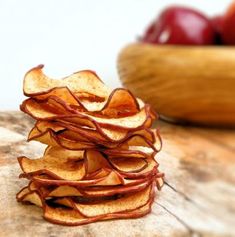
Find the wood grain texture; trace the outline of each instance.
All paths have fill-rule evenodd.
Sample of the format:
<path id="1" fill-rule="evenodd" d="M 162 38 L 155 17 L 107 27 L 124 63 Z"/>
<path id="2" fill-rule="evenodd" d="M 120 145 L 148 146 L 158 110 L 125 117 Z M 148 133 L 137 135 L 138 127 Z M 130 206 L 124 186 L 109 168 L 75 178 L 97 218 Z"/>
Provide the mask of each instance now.
<path id="1" fill-rule="evenodd" d="M 32 125 L 32 121 L 20 112 L 1 112 L 0 117 L 0 182 L 2 193 L 0 201 L 1 214 L 0 219 L 0 236 L 18 237 L 45 236 L 77 236 L 81 237 L 98 236 L 104 237 L 109 236 L 151 237 L 156 236 L 235 236 L 235 164 L 235 158 L 234 154 L 235 148 L 235 130 L 227 130 L 206 129 L 178 126 L 161 122 L 155 124 L 160 128 L 164 143 L 163 149 L 159 154 L 158 159 L 160 163 L 161 170 L 166 173 L 166 183 L 161 192 L 156 195 L 151 214 L 138 219 L 105 221 L 77 227 L 67 227 L 50 224 L 42 219 L 42 210 L 34 206 L 23 205 L 16 202 L 15 195 L 26 182 L 22 179 L 18 179 L 20 169 L 17 163 L 16 156 L 25 155 L 32 157 L 37 157 L 42 153 L 44 145 L 34 142 L 26 143 L 26 135 Z"/>
<path id="2" fill-rule="evenodd" d="M 129 45 L 122 50 L 118 58 L 118 69 L 120 77 L 124 85 L 145 101 L 153 105 L 158 112 L 165 116 L 176 120 L 185 121 L 202 124 L 213 125 L 235 126 L 235 47 L 212 47 L 174 46 L 166 45 L 162 46 L 139 43 Z"/>

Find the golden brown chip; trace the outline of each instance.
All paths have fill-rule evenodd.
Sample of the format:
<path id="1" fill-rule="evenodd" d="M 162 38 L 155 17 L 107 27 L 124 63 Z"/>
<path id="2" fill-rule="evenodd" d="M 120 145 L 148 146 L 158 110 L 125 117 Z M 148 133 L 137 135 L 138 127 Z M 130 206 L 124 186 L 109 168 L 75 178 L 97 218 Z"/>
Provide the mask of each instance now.
<path id="1" fill-rule="evenodd" d="M 39 66 L 32 69 L 26 73 L 24 80 L 24 91 L 25 95 L 30 96 L 39 96 L 45 94 L 51 93 L 56 96 L 57 94 L 50 91 L 56 88 L 67 87 L 71 91 L 77 95 L 78 97 L 84 95 L 82 96 L 89 94 L 97 96 L 102 98 L 106 98 L 110 94 L 110 90 L 109 90 L 95 73 L 89 70 L 80 71 L 73 74 L 61 80 L 52 79 L 46 76 L 42 71 L 43 65 L 39 65 Z"/>
<path id="2" fill-rule="evenodd" d="M 36 119 L 43 120 L 51 120 L 49 119 L 64 120 L 73 123 L 95 128 L 95 124 L 105 128 L 117 128 L 131 130 L 135 130 L 140 129 L 144 127 L 147 128 L 151 126 L 152 122 L 150 106 L 147 105 L 138 112 L 133 115 L 117 118 L 105 118 L 97 116 L 92 115 L 87 112 L 83 112 L 77 111 L 76 114 L 71 112 L 65 108 L 63 109 L 58 109 L 59 107 L 55 110 L 48 106 L 48 104 L 52 104 L 53 99 L 51 99 L 50 103 L 46 102 L 39 102 L 33 99 L 26 99 L 21 106 L 21 110 Z M 57 107 L 54 104 L 53 108 Z"/>
<path id="3" fill-rule="evenodd" d="M 16 198 L 17 196 L 17 201 L 22 202 L 28 202 L 32 204 L 36 204 L 34 205 L 42 207 L 43 205 L 42 199 L 37 191 L 32 191 L 27 187 L 29 186 L 25 187 L 18 193 L 17 192 Z"/>
<path id="4" fill-rule="evenodd" d="M 35 140 L 53 147 L 61 147 L 65 149 L 76 150 L 83 150 L 89 148 L 94 148 L 95 146 L 95 144 L 90 143 L 92 142 L 78 141 L 69 139 L 65 136 L 59 134 L 57 135 L 51 130 L 49 129 L 44 132 L 39 131 L 36 126 L 31 131 L 28 137 L 28 141 Z"/>
<path id="5" fill-rule="evenodd" d="M 147 163 L 146 159 L 135 158 L 129 159 L 125 157 L 114 157 L 108 159 L 111 164 L 117 171 L 127 173 L 134 173 L 139 172 L 146 168 L 148 165 L 148 161 Z"/>
<path id="6" fill-rule="evenodd" d="M 131 186 L 114 186 L 116 187 L 111 186 L 103 187 L 104 186 L 96 187 L 80 188 L 72 186 L 67 185 L 59 186 L 41 186 L 40 188 L 40 192 L 42 192 L 44 197 L 55 197 L 76 196 L 97 197 L 101 197 L 112 196 L 117 194 L 132 193 L 140 191 L 147 187 L 151 182 L 151 180 L 142 183 Z"/>
<path id="7" fill-rule="evenodd" d="M 73 150 L 65 149 L 61 147 L 54 147 L 48 146 L 45 150 L 44 155 L 49 155 L 55 157 L 57 157 L 59 160 L 60 158 L 64 159 L 64 157 L 67 157 L 68 161 L 69 160 L 75 159 L 73 160 L 83 159 L 84 155 L 84 151 L 77 150 Z"/>
<path id="8" fill-rule="evenodd" d="M 97 176 L 87 179 L 75 181 L 71 180 L 63 180 L 57 179 L 57 180 L 50 176 L 45 174 L 35 175 L 31 179 L 41 185 L 54 185 L 58 186 L 62 185 L 66 185 L 78 187 L 99 187 L 123 185 L 126 186 L 131 186 L 143 183 L 150 180 L 155 175 L 156 169 L 155 171 L 154 169 L 152 174 L 150 171 L 149 176 L 143 176 L 139 178 L 128 178 L 130 177 L 125 178 L 121 175 L 116 172 L 103 172 L 103 170 L 99 172 L 101 172 L 102 176 L 100 177 L 98 172 Z"/>
<path id="9" fill-rule="evenodd" d="M 65 122 L 54 122 L 42 121 L 38 121 L 35 126 L 36 126 L 39 131 L 43 133 L 44 132 L 50 129 L 54 132 L 60 132 L 58 133 L 62 136 L 68 137 L 70 140 L 89 141 L 87 140 L 93 141 L 99 143 L 111 142 L 116 143 L 120 143 L 132 136 L 137 135 L 144 138 L 150 142 L 154 143 L 155 141 L 155 137 L 153 132 L 149 129 L 143 129 L 132 132 L 127 132 L 126 130 L 106 128 L 99 128 L 95 129 L 84 127 L 80 127 L 74 126 Z"/>
<path id="10" fill-rule="evenodd" d="M 43 204 L 42 200 L 40 196 L 37 192 L 33 191 L 34 192 L 31 192 L 26 195 L 22 198 L 21 202 L 28 202 L 37 206 L 42 207 L 43 205 Z"/>
<path id="11" fill-rule="evenodd" d="M 29 193 L 30 193 L 31 190 L 27 187 L 29 186 L 27 186 L 23 188 L 16 194 L 16 197 L 17 201 L 21 201 L 23 197 Z"/>
<path id="12" fill-rule="evenodd" d="M 145 215 L 151 211 L 151 203 L 153 202 L 150 202 L 138 209 L 131 211 L 120 213 L 107 214 L 107 215 L 92 217 L 93 218 L 88 218 L 81 215 L 78 211 L 72 209 L 60 208 L 62 207 L 56 208 L 46 206 L 44 212 L 44 218 L 50 222 L 57 224 L 64 225 L 74 226 L 86 224 L 95 222 L 100 220 L 117 219 L 136 218 L 141 217 Z"/>
<path id="13" fill-rule="evenodd" d="M 100 112 L 102 115 L 107 116 L 111 118 L 127 116 L 128 115 L 137 113 L 139 110 L 139 106 L 138 102 L 131 92 L 127 90 L 122 88 L 118 88 L 113 91 L 110 95 L 108 100 L 101 110 L 96 108 L 96 112 Z M 90 111 L 92 110 L 87 110 Z"/>
<path id="14" fill-rule="evenodd" d="M 83 159 L 83 157 L 75 157 L 78 159 L 70 159 L 66 156 L 57 158 L 59 157 L 51 156 L 50 154 L 46 154 L 48 155 L 44 155 L 42 158 L 36 159 L 30 159 L 26 157 L 19 157 L 18 160 L 24 173 L 27 178 L 28 175 L 39 174 L 47 174 L 56 179 L 73 180 L 81 180 L 85 175 L 85 167 L 84 162 L 80 159 Z"/>
<path id="15" fill-rule="evenodd" d="M 147 204 L 151 197 L 152 187 L 150 184 L 148 187 L 143 190 L 140 191 L 135 193 L 127 194 L 119 198 L 112 200 L 113 199 L 107 200 L 103 199 L 105 200 L 100 199 L 100 202 L 96 203 L 91 203 L 91 205 L 84 203 L 80 203 L 79 200 L 73 201 L 73 199 L 65 198 L 64 199 L 64 204 L 74 208 L 85 217 L 91 217 L 110 214 L 113 213 L 117 213 L 131 211 L 141 207 Z M 70 204 L 69 202 L 70 199 Z"/>
<path id="16" fill-rule="evenodd" d="M 107 196 L 126 193 L 131 193 L 135 192 L 140 191 L 145 188 L 150 184 L 151 180 L 146 180 L 146 181 L 132 185 L 126 186 L 125 185 L 121 186 L 111 187 L 113 186 L 107 187 L 89 187 L 82 190 L 83 194 L 86 196 Z"/>
<path id="17" fill-rule="evenodd" d="M 83 195 L 78 189 L 74 187 L 68 186 L 64 185 L 66 186 L 60 186 L 49 192 L 48 192 L 46 196 L 51 197 L 57 197 L 74 196 L 83 196 Z"/>
<path id="18" fill-rule="evenodd" d="M 86 150 L 84 155 L 86 171 L 86 175 L 88 176 L 93 173 L 99 171 L 97 170 L 101 170 L 103 168 L 111 168 L 108 162 L 100 152 L 96 150 Z"/>

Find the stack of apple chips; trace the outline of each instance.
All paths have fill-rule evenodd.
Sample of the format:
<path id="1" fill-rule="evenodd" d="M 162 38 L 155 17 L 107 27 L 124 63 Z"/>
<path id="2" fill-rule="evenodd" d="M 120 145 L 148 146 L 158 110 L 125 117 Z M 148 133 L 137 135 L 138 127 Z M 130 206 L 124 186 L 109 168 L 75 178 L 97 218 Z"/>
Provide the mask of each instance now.
<path id="1" fill-rule="evenodd" d="M 27 72 L 24 79 L 24 94 L 29 97 L 21 104 L 21 110 L 35 119 L 36 123 L 29 134 L 28 141 L 35 140 L 48 145 L 41 158 L 31 159 L 23 156 L 18 158 L 19 163 L 23 172 L 20 177 L 30 179 L 29 184 L 17 194 L 17 200 L 24 203 L 31 203 L 43 208 L 43 218 L 54 223 L 69 225 L 78 225 L 106 219 L 123 218 L 134 218 L 142 216 L 150 212 L 156 185 L 159 190 L 163 183 L 163 174 L 158 171 L 158 164 L 155 159 L 161 145 L 161 141 L 157 131 L 149 129 L 156 116 L 150 106 L 135 98 L 128 90 L 122 88 L 111 91 L 94 72 L 86 70 L 75 73 L 61 80 L 50 79 L 42 71 L 41 65 Z"/>

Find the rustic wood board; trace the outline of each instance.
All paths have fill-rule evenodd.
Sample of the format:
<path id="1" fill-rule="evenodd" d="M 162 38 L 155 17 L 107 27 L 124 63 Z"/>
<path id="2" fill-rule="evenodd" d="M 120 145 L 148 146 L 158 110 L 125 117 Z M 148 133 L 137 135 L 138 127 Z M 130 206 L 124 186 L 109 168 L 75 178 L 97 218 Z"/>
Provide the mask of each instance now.
<path id="1" fill-rule="evenodd" d="M 123 237 L 128 236 L 148 237 L 157 236 L 235 236 L 235 130 L 221 130 L 202 128 L 184 127 L 160 122 L 156 124 L 160 128 L 164 143 L 163 149 L 158 155 L 161 171 L 166 173 L 166 183 L 162 191 L 157 193 L 152 209 L 152 213 L 143 218 L 126 220 L 105 221 L 77 227 L 66 227 L 51 224 L 43 220 L 41 210 L 35 206 L 23 205 L 16 202 L 15 195 L 27 181 L 18 178 L 20 171 L 16 157 L 22 155 L 26 155 L 30 157 L 36 157 L 42 154 L 44 146 L 35 142 L 26 143 L 26 137 L 33 123 L 31 119 L 19 112 L 0 112 L 0 182 L 2 194 L 0 200 L 1 213 L 0 218 L 0 236 L 22 236 L 26 237 L 37 236 L 106 236 L 110 237 L 115 236 Z"/>

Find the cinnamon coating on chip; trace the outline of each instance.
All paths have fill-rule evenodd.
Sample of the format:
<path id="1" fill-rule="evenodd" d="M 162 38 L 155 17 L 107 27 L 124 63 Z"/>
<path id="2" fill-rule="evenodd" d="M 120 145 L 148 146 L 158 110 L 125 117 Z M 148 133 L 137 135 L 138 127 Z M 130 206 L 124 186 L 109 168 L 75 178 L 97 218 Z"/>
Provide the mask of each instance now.
<path id="1" fill-rule="evenodd" d="M 20 106 L 21 110 L 36 120 L 35 124 L 28 136 L 28 141 L 35 140 L 47 145 L 44 154 L 40 157 L 29 158 L 25 156 L 18 157 L 18 161 L 22 170 L 20 177 L 28 179 L 29 183 L 16 194 L 17 201 L 24 203 L 30 203 L 42 208 L 44 219 L 53 223 L 73 226 L 111 219 L 137 218 L 145 215 L 151 211 L 151 206 L 154 199 L 156 188 L 160 190 L 163 184 L 163 173 L 159 172 L 156 157 L 161 148 L 161 137 L 156 129 L 151 129 L 152 123 L 158 117 L 151 107 L 135 97 L 129 90 L 122 88 L 110 90 L 93 71 L 86 70 L 77 72 L 65 78 L 58 80 L 47 77 L 42 70 L 44 65 L 40 65 L 26 73 L 23 86 L 24 93 L 28 98 Z"/>

